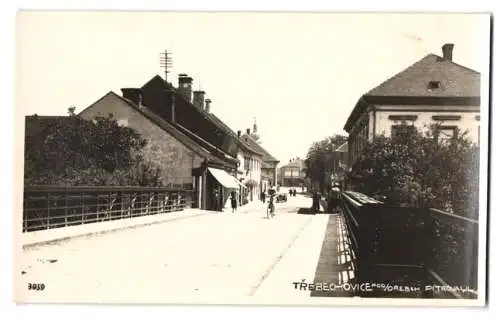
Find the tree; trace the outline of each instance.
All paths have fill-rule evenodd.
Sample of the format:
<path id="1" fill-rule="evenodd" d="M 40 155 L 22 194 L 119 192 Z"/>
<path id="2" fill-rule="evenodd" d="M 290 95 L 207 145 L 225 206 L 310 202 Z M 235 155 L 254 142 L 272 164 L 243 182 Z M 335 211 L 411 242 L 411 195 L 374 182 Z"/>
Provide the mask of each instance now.
<path id="1" fill-rule="evenodd" d="M 317 182 L 321 191 L 325 190 L 327 186 L 326 180 L 328 176 L 329 167 L 331 163 L 335 158 L 335 154 L 334 150 L 347 141 L 347 137 L 340 135 L 334 135 L 312 144 L 309 149 L 305 161 L 305 170 L 306 176 L 313 182 Z"/>
<path id="2" fill-rule="evenodd" d="M 378 136 L 363 150 L 348 176 L 355 190 L 370 195 L 385 196 L 393 203 L 415 206 L 438 208 L 442 210 L 464 214 L 472 217 L 477 216 L 479 187 L 479 148 L 466 138 L 468 132 L 457 131 L 456 136 L 450 139 L 441 139 L 439 125 L 433 125 L 422 131 L 414 129 L 401 129 L 399 133 L 390 138 Z"/>
<path id="3" fill-rule="evenodd" d="M 48 118 L 31 117 L 27 122 L 25 153 L 25 185 L 32 185 L 127 185 L 154 186 L 160 184 L 158 168 L 143 158 L 141 151 L 147 143 L 134 129 L 119 126 L 112 116 L 106 117 L 96 117 L 93 121 L 83 120 L 74 113 L 74 106 L 68 109 L 69 116 L 65 117 Z"/>

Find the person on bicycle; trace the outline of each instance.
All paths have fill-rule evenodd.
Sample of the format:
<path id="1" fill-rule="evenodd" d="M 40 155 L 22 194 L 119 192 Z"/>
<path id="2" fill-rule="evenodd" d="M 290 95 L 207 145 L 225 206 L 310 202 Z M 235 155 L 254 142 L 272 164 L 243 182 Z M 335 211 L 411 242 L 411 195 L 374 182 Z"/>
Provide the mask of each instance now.
<path id="1" fill-rule="evenodd" d="M 270 215 L 270 216 L 274 217 L 275 213 L 274 199 L 276 192 L 273 188 L 270 188 L 268 192 L 269 196 L 269 203 L 267 208 L 268 216 Z"/>

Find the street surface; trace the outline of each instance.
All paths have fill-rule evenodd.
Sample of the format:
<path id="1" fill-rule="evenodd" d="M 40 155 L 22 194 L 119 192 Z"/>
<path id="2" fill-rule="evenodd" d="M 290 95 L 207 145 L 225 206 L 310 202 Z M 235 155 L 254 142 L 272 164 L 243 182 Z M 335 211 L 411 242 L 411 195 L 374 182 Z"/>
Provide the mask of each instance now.
<path id="1" fill-rule="evenodd" d="M 20 261 L 20 280 L 17 291 L 22 302 L 70 302 L 157 303 L 260 303 L 309 298 L 312 292 L 295 290 L 292 282 L 299 282 L 303 279 L 312 284 L 322 272 L 317 272 L 328 224 L 334 215 L 297 213 L 301 207 L 303 211 L 312 205 L 311 199 L 300 195 L 289 198 L 286 203 L 276 204 L 276 218 L 270 219 L 265 218 L 265 205 L 258 203 L 234 213 L 224 212 L 168 221 L 163 223 L 88 237 L 83 237 L 46 245 L 32 247 L 24 250 Z M 28 283 L 43 283 L 45 287 L 43 291 L 28 290 Z M 339 272 L 330 272 L 336 276 Z"/>

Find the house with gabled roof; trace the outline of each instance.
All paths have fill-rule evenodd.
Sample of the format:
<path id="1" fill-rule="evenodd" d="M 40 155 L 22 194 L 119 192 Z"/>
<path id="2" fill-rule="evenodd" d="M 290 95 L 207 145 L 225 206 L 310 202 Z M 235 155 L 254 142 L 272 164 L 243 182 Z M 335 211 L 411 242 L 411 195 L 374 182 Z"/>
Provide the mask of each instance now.
<path id="1" fill-rule="evenodd" d="M 254 124 L 253 134 L 249 129 L 246 130 L 246 134 L 244 136 L 247 142 L 257 151 L 263 154 L 262 161 L 260 168 L 260 190 L 265 190 L 271 187 L 277 187 L 278 183 L 278 170 L 277 166 L 279 162 L 279 160 L 269 153 L 259 142 L 254 139 L 254 135 L 256 135 L 257 131 L 256 124 Z"/>
<path id="2" fill-rule="evenodd" d="M 261 174 L 260 172 L 264 154 L 250 142 L 248 141 L 246 137 L 241 135 L 241 131 L 235 132 L 210 110 L 211 100 L 207 99 L 206 101 L 205 112 L 226 134 L 236 140 L 238 145 L 237 149 L 238 168 L 235 176 L 243 185 L 240 190 L 239 201 L 240 205 L 243 205 L 247 203 L 258 199 L 259 195 L 260 186 L 259 186 Z M 203 95 L 201 95 L 202 91 L 195 91 L 193 95 L 193 102 L 195 105 L 202 102 Z"/>
<path id="3" fill-rule="evenodd" d="M 180 74 L 178 81 L 178 89 L 158 75 L 156 75 L 139 89 L 143 103 L 165 120 L 173 124 L 181 126 L 193 133 L 213 146 L 233 160 L 237 163 L 236 157 L 238 148 L 238 142 L 236 137 L 232 134 L 227 132 L 224 126 L 212 116 L 204 108 L 205 99 L 203 91 L 192 91 L 192 83 L 193 79 L 185 74 Z"/>
<path id="4" fill-rule="evenodd" d="M 306 183 L 306 176 L 304 171 L 305 167 L 305 161 L 298 157 L 294 157 L 296 158 L 290 159 L 288 163 L 280 167 L 280 182 L 282 186 L 289 187 L 304 187 Z"/>
<path id="5" fill-rule="evenodd" d="M 480 73 L 464 66 L 458 64 L 453 61 L 453 52 L 454 44 L 448 43 L 442 46 L 442 56 L 429 54 L 407 68 L 391 77 L 362 96 L 355 106 L 347 120 L 343 130 L 349 133 L 348 146 L 348 161 L 350 167 L 355 162 L 365 145 L 377 135 L 391 136 L 402 129 L 413 128 L 421 129 L 434 123 L 438 123 L 442 138 L 450 138 L 455 137 L 458 129 L 468 131 L 469 138 L 475 142 L 479 142 L 480 118 Z"/>
<path id="6" fill-rule="evenodd" d="M 132 128 L 148 141 L 143 153 L 146 158 L 160 165 L 162 179 L 173 184 L 190 184 L 193 191 L 193 201 L 194 207 L 212 210 L 221 210 L 229 195 L 229 190 L 239 190 L 240 185 L 231 174 L 235 167 L 236 160 L 181 125 L 167 121 L 143 103 L 141 91 L 137 89 L 124 88 L 123 97 L 113 92 L 109 92 L 77 115 L 89 121 L 96 117 L 112 114 L 119 124 Z M 214 183 L 220 183 L 224 184 L 224 189 L 219 187 Z M 219 190 L 217 194 L 213 194 L 215 190 Z"/>

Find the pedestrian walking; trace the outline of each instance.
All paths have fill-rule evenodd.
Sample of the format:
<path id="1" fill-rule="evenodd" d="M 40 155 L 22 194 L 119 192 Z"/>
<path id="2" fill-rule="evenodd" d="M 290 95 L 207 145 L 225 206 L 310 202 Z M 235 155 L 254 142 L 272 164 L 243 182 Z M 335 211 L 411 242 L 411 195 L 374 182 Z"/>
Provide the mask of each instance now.
<path id="1" fill-rule="evenodd" d="M 318 212 L 320 209 L 320 199 L 321 197 L 319 192 L 317 192 L 313 194 L 313 200 L 312 211 L 314 212 Z"/>
<path id="2" fill-rule="evenodd" d="M 260 195 L 260 199 L 264 204 L 265 202 L 266 197 L 265 190 L 263 190 Z"/>
<path id="3" fill-rule="evenodd" d="M 237 202 L 236 195 L 235 191 L 232 191 L 231 194 L 231 205 L 233 214 L 235 211 L 236 213 L 237 206 Z"/>
<path id="4" fill-rule="evenodd" d="M 333 187 L 330 190 L 328 197 L 328 206 L 329 212 L 332 212 L 337 211 L 337 208 L 340 207 L 340 197 L 341 193 L 340 184 L 336 183 L 335 183 Z"/>
<path id="5" fill-rule="evenodd" d="M 293 192 L 293 196 L 295 197 L 297 193 L 296 189 L 294 187 Z"/>

